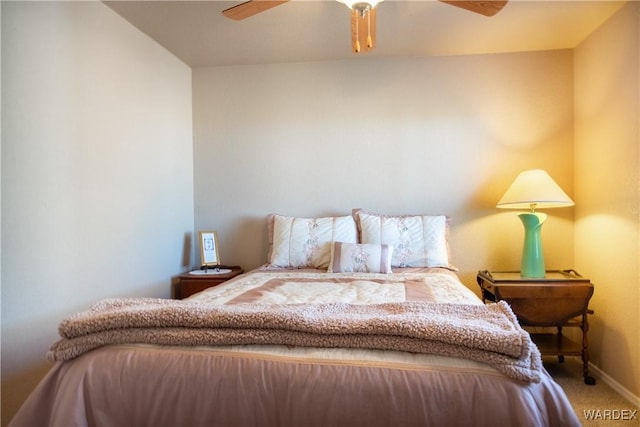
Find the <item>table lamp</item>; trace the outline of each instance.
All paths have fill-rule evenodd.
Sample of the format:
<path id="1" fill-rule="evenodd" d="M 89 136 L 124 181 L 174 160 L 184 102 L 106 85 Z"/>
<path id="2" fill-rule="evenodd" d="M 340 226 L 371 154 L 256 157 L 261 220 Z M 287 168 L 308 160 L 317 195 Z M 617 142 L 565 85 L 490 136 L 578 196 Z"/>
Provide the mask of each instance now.
<path id="1" fill-rule="evenodd" d="M 529 212 L 518 214 L 524 226 L 525 233 L 520 275 L 525 278 L 545 278 L 545 268 L 541 235 L 541 228 L 548 215 L 542 213 L 535 212 L 535 208 L 553 208 L 574 206 L 574 202 L 570 198 L 550 176 L 545 170 L 535 169 L 521 172 L 497 204 L 497 208 L 520 209 L 529 209 Z"/>

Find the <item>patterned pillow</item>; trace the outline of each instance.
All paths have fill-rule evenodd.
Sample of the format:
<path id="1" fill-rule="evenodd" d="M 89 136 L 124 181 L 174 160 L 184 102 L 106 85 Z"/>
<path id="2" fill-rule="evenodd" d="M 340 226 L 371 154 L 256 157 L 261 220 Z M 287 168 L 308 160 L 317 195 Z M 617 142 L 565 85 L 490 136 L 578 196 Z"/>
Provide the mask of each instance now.
<path id="1" fill-rule="evenodd" d="M 331 242 L 338 240 L 357 244 L 357 227 L 352 216 L 329 217 L 319 218 L 300 218 L 277 215 L 269 215 L 269 238 L 270 242 L 269 259 L 270 267 L 291 268 L 313 268 L 324 269 L 328 268 L 330 260 Z"/>
<path id="2" fill-rule="evenodd" d="M 393 248 L 388 245 L 368 244 L 358 244 L 342 242 L 333 242 L 331 249 L 331 259 L 327 272 L 354 272 L 377 273 L 392 273 L 391 266 L 391 259 Z"/>
<path id="3" fill-rule="evenodd" d="M 450 263 L 449 256 L 448 235 L 449 229 L 447 216 L 416 215 L 412 216 L 387 216 L 368 213 L 360 209 L 356 209 L 352 212 L 357 223 L 360 234 L 361 243 L 380 244 L 387 244 L 394 248 L 391 263 L 391 267 L 442 267 L 456 269 Z"/>

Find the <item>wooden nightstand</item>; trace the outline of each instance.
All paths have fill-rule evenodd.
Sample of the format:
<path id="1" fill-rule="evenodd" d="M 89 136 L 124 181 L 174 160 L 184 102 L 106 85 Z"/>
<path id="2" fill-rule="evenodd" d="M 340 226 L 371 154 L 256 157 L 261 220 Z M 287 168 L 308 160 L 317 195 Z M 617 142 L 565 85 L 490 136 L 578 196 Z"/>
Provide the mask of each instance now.
<path id="1" fill-rule="evenodd" d="M 176 299 L 182 299 L 199 292 L 205 289 L 219 285 L 230 279 L 243 273 L 243 269 L 239 266 L 232 266 L 226 267 L 220 266 L 220 269 L 230 269 L 230 272 L 222 274 L 193 274 L 190 272 L 184 273 L 179 276 L 179 281 L 176 290 Z M 208 268 L 211 272 L 215 271 L 215 268 Z"/>
<path id="2" fill-rule="evenodd" d="M 560 362 L 563 362 L 565 355 L 581 357 L 583 362 L 583 372 L 585 384 L 594 385 L 596 380 L 588 374 L 588 315 L 594 312 L 587 307 L 595 288 L 590 280 L 581 276 L 574 270 L 546 271 L 546 277 L 533 279 L 521 277 L 519 272 L 490 272 L 485 270 L 478 272 L 477 281 L 481 289 L 483 301 L 507 301 L 523 327 L 556 327 L 556 333 L 531 333 L 531 336 L 543 355 L 557 355 Z M 562 334 L 563 327 L 579 327 L 582 332 L 582 342 L 577 344 Z"/>

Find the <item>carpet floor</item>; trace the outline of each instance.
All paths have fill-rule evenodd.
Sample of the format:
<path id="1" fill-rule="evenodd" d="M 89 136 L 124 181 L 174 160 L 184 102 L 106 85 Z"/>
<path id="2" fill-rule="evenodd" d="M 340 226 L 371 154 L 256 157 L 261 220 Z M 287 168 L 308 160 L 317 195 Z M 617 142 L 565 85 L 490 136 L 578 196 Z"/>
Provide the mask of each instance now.
<path id="1" fill-rule="evenodd" d="M 582 373 L 582 362 L 578 358 L 566 357 L 564 363 L 559 363 L 557 357 L 544 357 L 543 360 L 545 368 L 563 389 L 567 395 L 578 418 L 584 427 L 611 427 L 624 426 L 633 427 L 640 426 L 640 410 L 634 406 L 626 399 L 598 378 L 596 385 L 591 386 L 584 383 Z"/>

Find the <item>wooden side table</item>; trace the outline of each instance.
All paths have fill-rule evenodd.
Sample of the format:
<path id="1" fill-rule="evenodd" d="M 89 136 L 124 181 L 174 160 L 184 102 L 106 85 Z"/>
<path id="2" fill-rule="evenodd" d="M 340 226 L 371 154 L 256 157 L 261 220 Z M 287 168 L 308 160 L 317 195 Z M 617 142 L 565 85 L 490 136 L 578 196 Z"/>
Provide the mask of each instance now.
<path id="1" fill-rule="evenodd" d="M 216 273 L 215 268 L 208 268 L 211 274 L 195 274 L 190 272 L 184 273 L 179 276 L 179 281 L 176 290 L 176 299 L 182 299 L 211 287 L 217 286 L 236 276 L 241 274 L 245 271 L 239 266 L 219 266 L 220 270 L 227 269 L 232 271 L 225 273 Z M 195 273 L 202 271 L 203 270 L 194 270 Z"/>
<path id="2" fill-rule="evenodd" d="M 483 301 L 507 301 L 523 327 L 556 327 L 556 333 L 532 333 L 531 336 L 543 355 L 556 355 L 561 363 L 566 355 L 582 357 L 585 384 L 594 385 L 596 380 L 588 374 L 588 314 L 595 313 L 587 307 L 594 291 L 594 287 L 590 280 L 581 276 L 574 270 L 561 270 L 547 271 L 545 277 L 532 279 L 521 277 L 519 272 L 506 271 L 500 272 L 491 272 L 486 270 L 478 272 L 477 281 L 481 289 Z M 577 344 L 562 334 L 563 327 L 579 327 L 582 332 L 582 342 Z"/>

